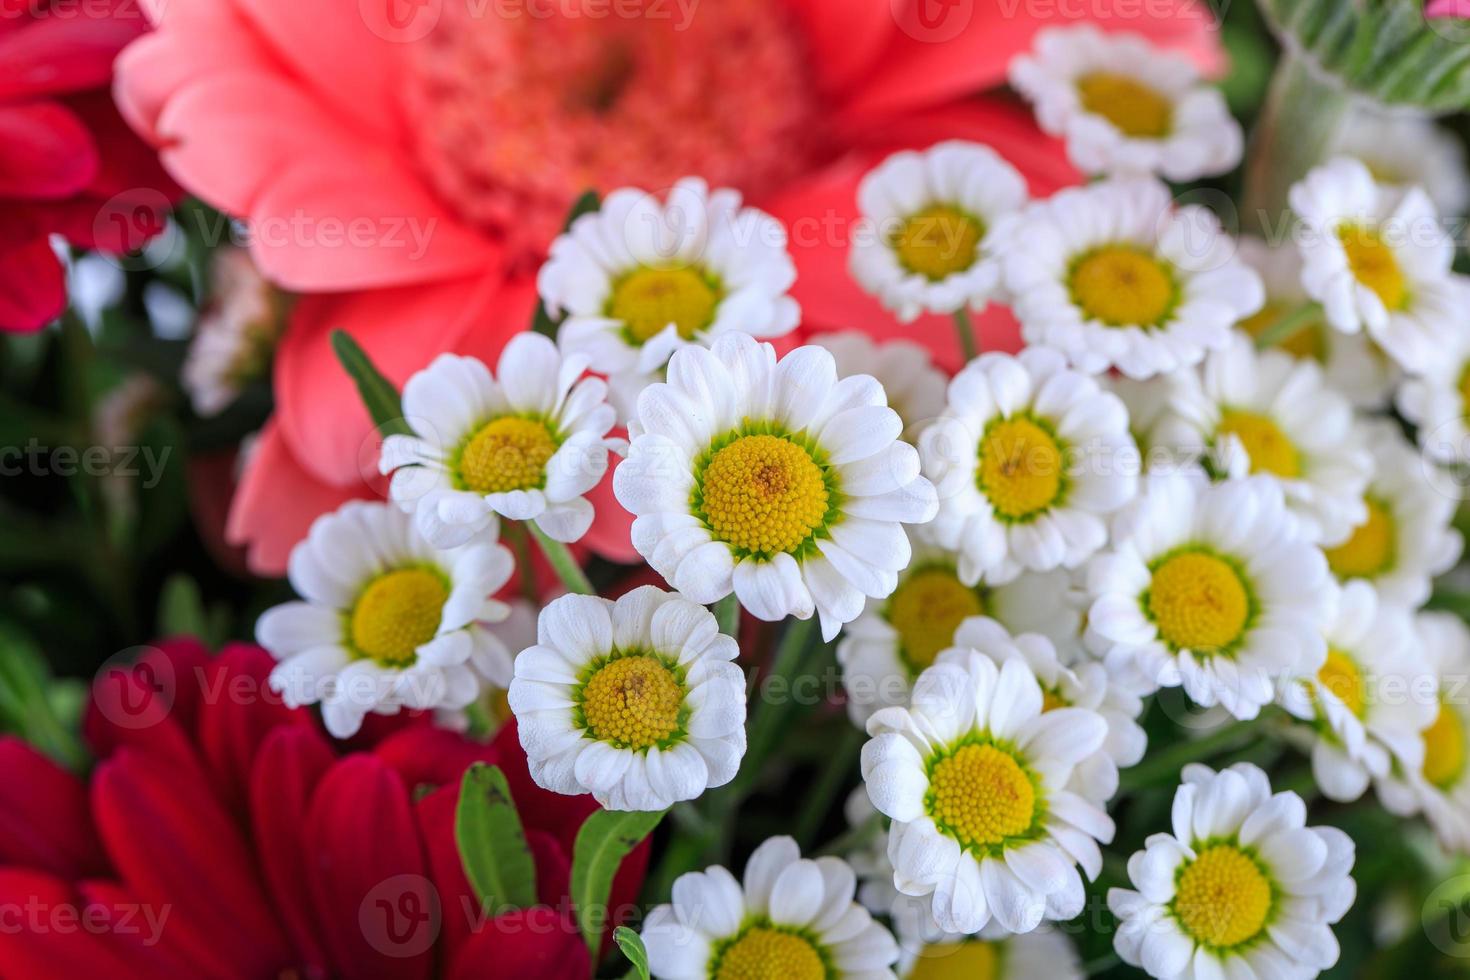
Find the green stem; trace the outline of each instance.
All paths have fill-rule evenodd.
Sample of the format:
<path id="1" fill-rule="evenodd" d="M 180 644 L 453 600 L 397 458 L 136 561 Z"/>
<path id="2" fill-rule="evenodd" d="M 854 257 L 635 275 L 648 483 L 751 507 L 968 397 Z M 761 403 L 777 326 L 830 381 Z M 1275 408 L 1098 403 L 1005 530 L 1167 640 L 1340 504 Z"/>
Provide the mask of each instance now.
<path id="1" fill-rule="evenodd" d="M 830 757 L 810 787 L 798 811 L 797 823 L 793 835 L 803 851 L 807 850 L 812 840 L 821 828 L 837 794 L 857 771 L 857 758 L 865 739 L 865 732 L 853 726 L 844 726 L 844 732 L 836 746 L 832 748 Z"/>
<path id="2" fill-rule="evenodd" d="M 978 356 L 978 345 L 971 317 L 967 308 L 961 307 L 953 315 L 960 346 L 966 363 Z"/>
<path id="3" fill-rule="evenodd" d="M 1115 953 L 1107 953 L 1085 963 L 1083 967 L 1083 973 L 1087 976 L 1095 976 L 1112 969 L 1121 963 L 1120 957 Z"/>
<path id="4" fill-rule="evenodd" d="M 515 558 L 522 596 L 534 606 L 540 605 L 535 572 L 532 561 L 530 540 L 523 522 L 507 521 L 505 525 L 505 536 Z"/>
<path id="5" fill-rule="evenodd" d="M 1314 302 L 1306 302 L 1266 327 L 1255 340 L 1255 345 L 1258 350 L 1264 350 L 1284 343 L 1304 328 L 1320 319 L 1322 312 L 1321 305 Z"/>
<path id="6" fill-rule="evenodd" d="M 733 638 L 738 638 L 738 631 L 741 606 L 737 596 L 733 592 L 715 603 L 713 611 L 716 618 L 720 632 Z"/>
<path id="7" fill-rule="evenodd" d="M 1140 765 L 1123 771 L 1120 778 L 1120 792 L 1128 792 L 1162 783 L 1176 784 L 1181 769 L 1189 763 L 1202 761 L 1238 746 L 1260 734 L 1255 720 L 1234 722 L 1198 739 L 1178 743 L 1154 753 Z"/>
<path id="8" fill-rule="evenodd" d="M 595 595 L 595 591 L 582 569 L 570 552 L 566 545 L 552 539 L 533 522 L 524 522 L 543 554 L 569 593 Z"/>

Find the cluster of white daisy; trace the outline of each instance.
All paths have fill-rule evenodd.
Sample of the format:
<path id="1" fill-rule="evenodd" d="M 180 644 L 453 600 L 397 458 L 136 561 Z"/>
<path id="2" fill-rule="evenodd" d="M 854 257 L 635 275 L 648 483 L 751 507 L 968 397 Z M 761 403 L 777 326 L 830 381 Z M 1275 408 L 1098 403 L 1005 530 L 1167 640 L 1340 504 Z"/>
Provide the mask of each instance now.
<path id="1" fill-rule="evenodd" d="M 953 142 L 888 158 L 862 182 L 850 270 L 899 319 L 1009 307 L 1028 346 L 1017 355 L 984 352 L 948 378 L 920 347 L 838 333 L 779 354 L 771 342 L 799 325 L 784 228 L 733 193 L 685 179 L 664 198 L 618 190 L 556 240 L 538 283 L 558 336 L 517 335 L 495 366 L 445 354 L 404 386 L 406 433 L 388 436 L 381 451 L 391 502 L 351 504 L 319 520 L 291 558 L 290 580 L 302 597 L 261 617 L 259 639 L 282 660 L 273 679 L 290 704 L 320 703 L 332 733 L 351 736 L 368 712 L 458 710 L 504 688 L 537 783 L 621 810 L 661 810 L 733 780 L 745 754 L 746 679 L 729 623 L 736 606 L 761 621 L 816 620 L 841 664 L 849 717 L 867 733 L 855 821 L 878 835 L 851 858 L 802 859 L 790 838 L 771 838 L 752 855 L 742 884 L 720 866 L 679 878 L 642 933 L 655 976 L 893 977 L 1081 975 L 1070 941 L 1044 926 L 1078 916 L 1115 832 L 1107 807 L 1146 752 L 1144 705 L 1163 687 L 1242 722 L 1279 708 L 1326 797 L 1354 801 L 1371 786 L 1395 814 L 1424 814 L 1448 849 L 1470 850 L 1470 632 L 1459 620 L 1422 612 L 1434 578 L 1458 560 L 1454 485 L 1439 465 L 1470 462 L 1470 333 L 1454 328 L 1470 292 L 1449 267 L 1452 247 L 1424 190 L 1381 181 L 1356 157 L 1333 158 L 1292 189 L 1296 242 L 1237 241 L 1206 207 L 1176 204 L 1166 183 L 1229 171 L 1242 156 L 1240 128 L 1190 64 L 1129 37 L 1079 28 L 1044 32 L 1011 80 L 1094 183 L 1033 201 L 1019 172 L 989 147 Z M 1332 928 L 1354 900 L 1352 841 L 1334 828 L 1309 827 L 1301 795 L 1274 791 L 1260 768 L 1183 770 L 1169 828 L 1126 863 L 1133 888 L 1111 890 L 1118 956 L 1157 977 L 1313 976 L 1338 958 Z M 572 591 L 540 608 L 533 644 L 507 640 L 511 607 L 495 594 L 535 572 L 499 540 L 537 541 L 560 572 L 597 517 L 587 495 L 608 476 L 611 455 L 625 456 L 609 477 L 636 550 L 673 591 L 644 585 L 614 600 Z M 1419 428 L 1420 448 L 1383 412 L 1392 403 Z"/>

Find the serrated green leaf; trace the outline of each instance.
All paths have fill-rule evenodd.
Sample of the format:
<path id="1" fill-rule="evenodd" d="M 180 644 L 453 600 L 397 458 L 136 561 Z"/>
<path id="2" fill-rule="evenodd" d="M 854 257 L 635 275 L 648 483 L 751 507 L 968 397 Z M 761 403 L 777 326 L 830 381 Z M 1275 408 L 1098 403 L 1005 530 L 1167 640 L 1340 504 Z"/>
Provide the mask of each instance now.
<path id="1" fill-rule="evenodd" d="M 498 767 L 477 763 L 467 770 L 463 778 L 455 823 L 456 841 L 465 873 L 484 910 L 493 915 L 508 909 L 532 907 L 537 902 L 535 864 L 504 774 Z"/>
<path id="2" fill-rule="evenodd" d="M 651 980 L 646 950 L 639 934 L 625 926 L 619 926 L 613 931 L 614 940 L 633 967 L 624 977 L 636 977 L 640 980 Z"/>
<path id="3" fill-rule="evenodd" d="M 383 435 L 413 433 L 403 416 L 399 391 L 376 367 L 368 356 L 351 336 L 341 329 L 334 329 L 330 336 L 333 349 L 344 368 L 354 381 L 374 423 Z"/>
<path id="4" fill-rule="evenodd" d="M 588 817 L 576 837 L 571 875 L 571 896 L 583 936 L 596 961 L 600 948 L 603 929 L 608 913 L 607 905 L 613 878 L 624 858 L 658 825 L 666 811 L 620 811 L 598 810 Z"/>
<path id="5" fill-rule="evenodd" d="M 573 204 L 563 225 L 563 233 L 569 230 L 574 222 L 582 215 L 600 210 L 601 199 L 595 190 L 589 189 L 581 194 Z M 531 326 L 531 330 L 552 338 L 555 338 L 560 321 L 551 317 L 546 308 L 544 301 L 538 301 Z"/>

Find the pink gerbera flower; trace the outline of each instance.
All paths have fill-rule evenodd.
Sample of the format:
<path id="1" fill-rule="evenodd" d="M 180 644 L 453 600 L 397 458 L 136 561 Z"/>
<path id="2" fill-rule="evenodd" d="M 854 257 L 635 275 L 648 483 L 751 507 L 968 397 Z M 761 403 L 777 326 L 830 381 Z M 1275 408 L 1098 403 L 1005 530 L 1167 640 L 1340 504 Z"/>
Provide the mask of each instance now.
<path id="1" fill-rule="evenodd" d="M 799 276 L 795 291 L 809 327 L 894 331 L 894 323 L 846 274 L 848 231 L 856 220 L 856 182 L 874 161 L 896 149 L 960 137 L 989 143 L 1020 168 L 1040 194 L 1076 179 L 1063 157 L 1014 105 L 968 98 L 1001 82 L 1011 56 L 1028 45 L 1040 22 L 1023 10 L 989 3 L 868 0 L 731 0 L 699 5 L 668 0 L 572 5 L 524 0 L 216 0 L 210 3 L 148 0 L 159 30 L 129 47 L 119 62 L 118 100 L 135 127 L 162 145 L 165 164 L 191 191 L 252 224 L 255 258 L 268 277 L 306 297 L 296 307 L 274 371 L 278 411 L 236 501 L 233 534 L 252 543 L 255 568 L 277 571 L 321 504 L 364 492 L 369 423 L 326 341 L 332 327 L 348 329 L 398 383 L 445 349 L 492 359 L 510 334 L 525 327 L 534 305 L 533 272 L 571 201 L 586 187 L 640 186 L 659 192 L 688 174 L 734 189 L 787 223 Z M 1121 23 L 1214 58 L 1213 24 L 1202 5 L 1176 0 L 1181 16 Z M 958 357 L 946 321 L 931 318 L 906 328 L 953 365 Z M 589 546 L 631 557 L 624 526 L 594 527 Z M 303 490 L 294 499 L 277 492 L 283 480 Z"/>

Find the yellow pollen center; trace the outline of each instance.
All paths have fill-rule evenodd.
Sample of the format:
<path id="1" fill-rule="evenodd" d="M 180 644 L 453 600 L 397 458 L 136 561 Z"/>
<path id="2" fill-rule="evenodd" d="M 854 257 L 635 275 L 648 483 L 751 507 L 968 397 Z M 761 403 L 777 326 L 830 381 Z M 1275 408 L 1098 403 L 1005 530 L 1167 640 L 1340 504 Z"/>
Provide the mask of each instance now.
<path id="1" fill-rule="evenodd" d="M 465 446 L 459 461 L 459 478 L 464 487 L 477 493 L 494 493 L 536 488 L 544 482 L 546 465 L 557 449 L 556 442 L 545 424 L 536 420 L 506 415 L 482 427 Z"/>
<path id="2" fill-rule="evenodd" d="M 1177 918 L 1187 933 L 1208 947 L 1229 948 L 1251 940 L 1265 927 L 1273 904 L 1272 886 L 1256 861 L 1233 845 L 1220 844 L 1206 848 L 1179 873 L 1173 909 Z"/>
<path id="3" fill-rule="evenodd" d="M 1451 789 L 1459 780 L 1466 767 L 1466 732 L 1464 720 L 1454 708 L 1447 704 L 1441 704 L 1437 718 L 1431 726 L 1423 732 L 1425 755 L 1422 772 L 1425 779 L 1431 784 L 1443 790 Z"/>
<path id="4" fill-rule="evenodd" d="M 1133 245 L 1110 245 L 1088 252 L 1075 262 L 1070 274 L 1069 286 L 1073 301 L 1088 317 L 1109 326 L 1156 326 L 1162 324 L 1172 309 L 1176 298 L 1176 288 L 1172 272 L 1162 261 Z"/>
<path id="5" fill-rule="evenodd" d="M 1402 310 L 1407 304 L 1408 294 L 1407 283 L 1392 247 L 1383 240 L 1380 230 L 1360 225 L 1344 225 L 1337 230 L 1338 238 L 1345 251 L 1350 270 L 1358 281 L 1376 294 L 1388 310 Z"/>
<path id="6" fill-rule="evenodd" d="M 952 274 L 969 269 L 976 262 L 985 229 L 979 220 L 947 205 L 933 205 L 911 216 L 894 235 L 892 243 L 900 263 L 905 269 L 934 281 L 942 280 Z"/>
<path id="7" fill-rule="evenodd" d="M 720 291 L 695 269 L 681 268 L 641 268 L 625 276 L 615 285 L 608 309 L 609 316 L 624 323 L 633 340 L 641 344 L 673 324 L 681 338 L 690 340 L 713 321 L 715 310 L 720 300 Z"/>
<path id="8" fill-rule="evenodd" d="M 1324 341 L 1323 324 L 1319 319 L 1315 319 L 1273 346 L 1293 355 L 1297 359 L 1324 361 L 1326 356 Z M 1239 326 L 1253 338 L 1259 338 L 1265 330 L 1293 311 L 1293 307 L 1277 302 L 1269 302 L 1259 312 L 1241 321 Z"/>
<path id="9" fill-rule="evenodd" d="M 442 609 L 449 596 L 448 586 L 439 575 L 424 569 L 409 568 L 388 572 L 374 579 L 361 594 L 354 605 L 350 617 L 350 631 L 353 648 L 363 656 L 385 666 L 402 666 L 414 662 L 417 648 L 433 639 L 440 625 Z"/>
<path id="10" fill-rule="evenodd" d="M 794 933 L 762 926 L 755 926 L 747 930 L 719 956 L 713 975 L 714 980 L 823 980 L 827 975 L 827 969 L 820 954 L 810 941 Z"/>
<path id="11" fill-rule="evenodd" d="M 1070 706 L 1070 704 L 1059 692 L 1052 690 L 1043 690 L 1043 704 L 1042 711 L 1044 713 Z"/>
<path id="12" fill-rule="evenodd" d="M 1470 417 L 1470 364 L 1466 364 L 1461 370 L 1458 386 L 1461 402 L 1461 411 Z"/>
<path id="13" fill-rule="evenodd" d="M 1217 431 L 1217 439 L 1233 434 L 1239 441 L 1250 458 L 1250 472 L 1255 473 L 1269 473 L 1283 478 L 1292 479 L 1299 477 L 1301 472 L 1300 457 L 1295 447 L 1278 425 L 1267 416 L 1247 411 L 1224 410 Z"/>
<path id="14" fill-rule="evenodd" d="M 979 446 L 979 465 L 977 483 L 997 514 L 1006 519 L 1021 520 L 1045 510 L 1057 501 L 1064 489 L 1064 461 L 1062 448 L 1054 436 L 1035 422 L 1023 417 L 996 420 L 988 426 Z"/>
<path id="15" fill-rule="evenodd" d="M 907 976 L 907 980 L 998 980 L 1000 973 L 1000 946 L 995 943 L 975 940 L 961 942 L 932 944 L 925 946 Z"/>
<path id="16" fill-rule="evenodd" d="M 699 490 L 707 524 L 716 537 L 740 551 L 764 557 L 780 553 L 794 553 L 823 525 L 830 501 L 822 469 L 807 450 L 789 439 L 765 434 L 741 436 L 714 453 L 705 468 Z"/>
<path id="17" fill-rule="evenodd" d="M 1387 570 L 1393 563 L 1395 547 L 1395 528 L 1393 516 L 1384 504 L 1370 497 L 1365 499 L 1368 515 L 1367 520 L 1354 529 L 1350 537 L 1340 545 L 1324 550 L 1331 569 L 1338 578 L 1344 579 L 1373 577 Z"/>
<path id="18" fill-rule="evenodd" d="M 1104 72 L 1085 75 L 1077 81 L 1078 94 L 1083 107 L 1087 112 L 1103 117 L 1126 136 L 1138 138 L 1160 138 L 1169 134 L 1172 123 L 1173 106 L 1171 101 L 1151 87 L 1128 76 Z"/>
<path id="19" fill-rule="evenodd" d="M 898 633 L 901 653 L 915 674 L 930 666 L 939 652 L 951 646 L 956 628 L 968 617 L 983 615 L 984 605 L 978 590 L 962 585 L 952 568 L 931 568 L 918 571 L 903 581 L 894 592 L 888 607 L 888 620 Z"/>
<path id="20" fill-rule="evenodd" d="M 989 744 L 972 744 L 963 746 L 937 763 L 932 769 L 927 801 L 929 812 L 939 826 L 964 847 L 991 847 L 1028 831 L 1034 823 L 1037 805 L 1034 785 L 1014 756 Z"/>
<path id="21" fill-rule="evenodd" d="M 1320 686 L 1339 700 L 1357 717 L 1362 718 L 1365 714 L 1367 702 L 1366 682 L 1361 670 L 1350 656 L 1334 648 L 1329 648 L 1326 659 L 1317 676 Z"/>
<path id="22" fill-rule="evenodd" d="M 621 748 L 643 750 L 666 741 L 678 730 L 684 694 L 683 686 L 668 666 L 653 656 L 636 654 L 616 658 L 599 667 L 582 688 L 580 706 L 585 719 L 587 732 L 594 738 Z"/>
<path id="23" fill-rule="evenodd" d="M 1169 557 L 1154 569 L 1146 600 L 1147 613 L 1157 626 L 1161 636 L 1172 648 L 1204 652 L 1220 651 L 1237 641 L 1245 629 L 1250 613 L 1250 600 L 1245 584 L 1234 567 L 1220 558 L 1199 551 L 1189 551 Z"/>

